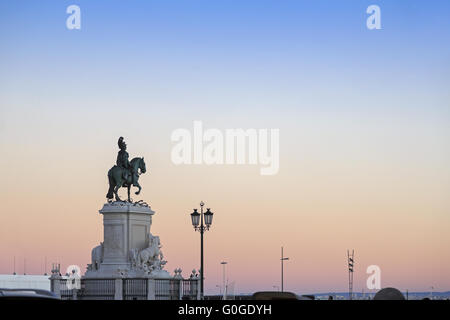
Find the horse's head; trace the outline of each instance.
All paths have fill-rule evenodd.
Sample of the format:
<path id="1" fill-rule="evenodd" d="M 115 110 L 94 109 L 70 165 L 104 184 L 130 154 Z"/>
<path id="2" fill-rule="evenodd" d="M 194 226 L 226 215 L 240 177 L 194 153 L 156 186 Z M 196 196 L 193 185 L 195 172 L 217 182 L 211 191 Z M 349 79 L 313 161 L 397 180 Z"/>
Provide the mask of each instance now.
<path id="1" fill-rule="evenodd" d="M 135 171 L 136 173 L 140 168 L 140 173 L 145 173 L 146 171 L 146 165 L 144 161 L 144 158 L 136 157 L 129 162 Z"/>
<path id="2" fill-rule="evenodd" d="M 146 171 L 146 165 L 144 161 L 144 157 L 142 157 L 139 165 L 139 169 L 141 170 L 141 173 L 145 173 Z"/>

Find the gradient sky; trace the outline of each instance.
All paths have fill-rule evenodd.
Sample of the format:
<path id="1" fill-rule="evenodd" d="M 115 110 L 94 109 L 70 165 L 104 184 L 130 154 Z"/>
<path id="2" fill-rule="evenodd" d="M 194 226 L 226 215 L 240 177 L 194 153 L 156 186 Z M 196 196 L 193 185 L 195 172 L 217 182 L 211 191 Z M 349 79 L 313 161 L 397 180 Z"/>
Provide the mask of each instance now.
<path id="1" fill-rule="evenodd" d="M 102 240 L 102 218 L 99 213 L 107 188 L 106 172 L 115 163 L 118 137 L 124 135 L 130 156 L 145 156 L 149 172 L 141 177 L 142 197 L 156 211 L 151 232 L 160 236 L 169 271 L 181 266 L 186 277 L 199 263 L 199 235 L 192 230 L 189 214 L 203 199 L 215 214 L 212 228 L 206 235 L 206 293 L 217 293 L 223 277 L 220 261 L 228 261 L 228 278 L 235 283 L 235 292 L 270 290 L 280 285 L 280 246 L 291 260 L 285 264 L 285 289 L 301 293 L 347 290 L 346 249 L 356 249 L 355 292 L 365 287 L 368 265 L 381 266 L 381 284 L 405 290 L 450 290 L 450 40 L 450 2 L 444 1 L 280 1 L 273 0 L 83 1 L 1 1 L 0 6 L 0 206 L 0 273 L 12 273 L 15 255 L 17 272 L 23 273 L 23 260 L 26 256 L 27 273 L 44 273 L 44 259 L 67 266 L 76 263 L 84 269 L 90 258 L 90 250 Z M 192 129 L 194 119 L 203 121 L 204 128 L 280 128 L 280 172 L 274 176 L 261 176 L 257 165 L 173 165 L 170 159 L 172 131 L 178 128 Z M 373 3 L 381 7 L 382 30 L 366 29 L 366 8 Z M 81 30 L 66 29 L 66 8 L 73 3 L 81 7 Z"/>

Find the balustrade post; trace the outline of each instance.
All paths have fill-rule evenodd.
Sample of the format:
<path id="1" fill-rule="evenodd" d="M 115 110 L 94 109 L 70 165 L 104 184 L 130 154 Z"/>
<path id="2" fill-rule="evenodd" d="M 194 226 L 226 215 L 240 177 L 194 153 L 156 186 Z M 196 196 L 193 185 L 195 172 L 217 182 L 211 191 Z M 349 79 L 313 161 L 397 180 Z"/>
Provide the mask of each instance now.
<path id="1" fill-rule="evenodd" d="M 202 299 L 201 294 L 201 289 L 200 291 L 201 286 L 201 282 L 199 278 L 197 280 L 196 278 L 197 286 L 197 300 L 201 300 Z"/>
<path id="2" fill-rule="evenodd" d="M 125 279 L 118 278 L 120 279 L 115 279 L 115 291 L 114 300 L 123 300 L 123 281 L 125 281 Z"/>
<path id="3" fill-rule="evenodd" d="M 148 279 L 147 282 L 147 300 L 156 300 L 156 287 L 155 280 L 153 279 Z"/>

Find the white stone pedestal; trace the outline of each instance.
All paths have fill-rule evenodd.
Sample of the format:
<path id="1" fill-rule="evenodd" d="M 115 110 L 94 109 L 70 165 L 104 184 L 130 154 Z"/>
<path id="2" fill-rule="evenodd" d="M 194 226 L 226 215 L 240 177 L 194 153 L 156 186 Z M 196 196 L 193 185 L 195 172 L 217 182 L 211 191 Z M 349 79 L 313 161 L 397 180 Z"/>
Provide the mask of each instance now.
<path id="1" fill-rule="evenodd" d="M 132 271 L 130 254 L 131 249 L 136 249 L 141 250 L 147 248 L 152 221 L 152 217 L 154 213 L 149 206 L 124 202 L 114 202 L 104 204 L 103 208 L 99 211 L 103 216 L 104 238 L 103 243 L 92 250 L 92 264 L 84 276 L 86 278 L 97 277 L 113 277 L 122 276 Z"/>

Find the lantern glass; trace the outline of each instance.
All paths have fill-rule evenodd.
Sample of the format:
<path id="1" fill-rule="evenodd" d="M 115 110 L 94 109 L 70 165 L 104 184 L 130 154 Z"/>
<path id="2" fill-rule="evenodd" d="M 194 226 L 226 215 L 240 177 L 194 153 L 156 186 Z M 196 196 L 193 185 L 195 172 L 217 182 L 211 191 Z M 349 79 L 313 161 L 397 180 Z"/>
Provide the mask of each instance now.
<path id="1" fill-rule="evenodd" d="M 209 207 L 205 213 L 204 214 L 206 227 L 207 225 L 208 227 L 212 224 L 213 214 L 210 210 L 210 209 Z"/>
<path id="2" fill-rule="evenodd" d="M 191 214 L 192 225 L 195 227 L 198 227 L 199 225 L 200 214 L 197 211 L 197 209 L 194 209 L 194 212 L 192 213 Z"/>

